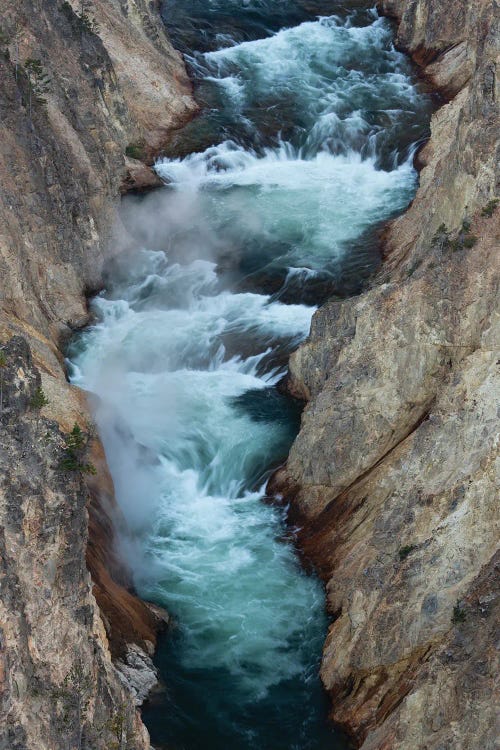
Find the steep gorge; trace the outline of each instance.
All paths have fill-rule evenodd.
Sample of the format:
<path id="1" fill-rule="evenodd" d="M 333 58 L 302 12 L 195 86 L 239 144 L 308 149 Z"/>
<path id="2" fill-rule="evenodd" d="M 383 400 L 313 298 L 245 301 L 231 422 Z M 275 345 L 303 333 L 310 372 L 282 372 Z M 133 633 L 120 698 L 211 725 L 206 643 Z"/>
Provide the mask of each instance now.
<path id="1" fill-rule="evenodd" d="M 330 610 L 336 615 L 325 650 L 322 677 L 333 701 L 332 717 L 367 748 L 493 748 L 494 612 L 498 510 L 494 470 L 497 444 L 498 364 L 498 212 L 486 217 L 480 212 L 498 192 L 497 2 L 386 1 L 381 10 L 399 19 L 399 41 L 450 100 L 433 118 L 431 140 L 419 155 L 422 185 L 410 210 L 390 226 L 385 237 L 386 262 L 371 290 L 356 298 L 328 303 L 315 316 L 310 338 L 291 359 L 289 390 L 309 401 L 301 430 L 285 470 L 276 477 L 275 488 L 293 500 L 293 511 L 304 526 L 302 545 L 327 581 Z M 74 12 L 58 3 L 20 1 L 14 14 L 8 2 L 0 2 L 2 39 L 0 62 L 1 295 L 0 336 L 8 363 L 4 375 L 5 400 L 2 415 L 2 582 L 0 658 L 1 742 L 16 750 L 66 747 L 62 715 L 84 693 L 84 736 L 96 747 L 148 748 L 149 741 L 134 711 L 132 690 L 121 682 L 109 655 L 124 659 L 132 642 L 148 655 L 161 614 L 150 610 L 127 591 L 127 575 L 110 550 L 113 496 L 98 441 L 94 441 L 92 462 L 100 463 L 99 482 L 74 477 L 63 483 L 57 469 L 64 437 L 75 421 L 86 427 L 89 413 L 80 392 L 66 384 L 60 345 L 87 320 L 84 292 L 99 287 L 119 190 L 155 183 L 153 174 L 140 161 L 124 158 L 125 148 L 148 163 L 195 110 L 183 64 L 164 36 L 155 4 L 135 0 L 92 3 L 99 34 L 82 32 Z M 51 78 L 46 107 L 35 105 L 28 117 L 25 82 L 15 63 L 38 57 Z M 433 239 L 442 223 L 456 236 L 464 219 L 472 223 L 456 245 Z M 40 420 L 28 404 L 40 382 L 50 401 Z M 90 515 L 88 557 L 94 588 L 85 567 L 87 508 Z M 465 247 L 464 239 L 473 234 L 479 238 L 473 248 Z M 84 664 L 84 680 L 74 669 Z"/>

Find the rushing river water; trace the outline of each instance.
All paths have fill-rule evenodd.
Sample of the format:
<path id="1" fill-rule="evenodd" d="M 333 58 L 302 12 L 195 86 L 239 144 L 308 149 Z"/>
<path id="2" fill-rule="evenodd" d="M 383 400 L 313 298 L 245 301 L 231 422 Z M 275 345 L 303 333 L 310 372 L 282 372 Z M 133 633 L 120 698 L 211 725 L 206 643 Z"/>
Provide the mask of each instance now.
<path id="1" fill-rule="evenodd" d="M 413 147 L 425 134 L 430 104 L 416 84 L 408 62 L 393 49 L 391 25 L 362 2 L 282 0 L 168 0 L 163 13 L 174 42 L 184 52 L 204 111 L 174 139 L 169 156 L 156 166 L 168 186 L 142 199 L 127 199 L 122 216 L 139 247 L 110 268 L 108 289 L 91 303 L 99 321 L 76 338 L 69 352 L 72 381 L 99 396 L 95 414 L 129 531 L 121 540 L 140 594 L 169 608 L 178 625 L 161 645 L 157 661 L 167 688 L 143 710 L 155 747 L 176 750 L 317 750 L 346 747 L 343 738 L 327 726 L 325 701 L 319 685 L 318 666 L 327 625 L 322 587 L 301 569 L 285 529 L 283 511 L 261 501 L 269 471 L 285 458 L 301 419 L 296 406 L 276 390 L 290 351 L 306 336 L 315 306 L 329 295 L 355 293 L 378 262 L 373 240 L 373 227 L 405 207 L 414 193 Z"/>

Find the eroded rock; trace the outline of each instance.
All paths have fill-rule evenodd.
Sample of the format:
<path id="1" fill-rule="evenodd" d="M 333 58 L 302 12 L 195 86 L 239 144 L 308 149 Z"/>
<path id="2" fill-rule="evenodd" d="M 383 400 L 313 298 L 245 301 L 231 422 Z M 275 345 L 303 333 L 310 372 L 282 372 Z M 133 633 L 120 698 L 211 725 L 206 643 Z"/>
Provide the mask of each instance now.
<path id="1" fill-rule="evenodd" d="M 495 576 L 499 534 L 498 498 L 500 371 L 500 331 L 498 303 L 500 211 L 482 212 L 498 190 L 498 32 L 498 4 L 484 1 L 440 3 L 435 0 L 386 0 L 378 5 L 399 19 L 398 44 L 414 56 L 449 100 L 431 119 L 432 137 L 419 156 L 421 165 L 420 188 L 409 210 L 390 225 L 386 238 L 386 262 L 370 290 L 356 298 L 328 303 L 314 315 L 310 337 L 290 359 L 289 390 L 308 401 L 300 430 L 287 464 L 273 479 L 273 489 L 291 500 L 293 516 L 301 521 L 303 550 L 315 562 L 326 583 L 329 608 L 334 617 L 323 654 L 322 679 L 332 698 L 331 716 L 366 750 L 463 748 L 493 750 L 496 740 L 493 694 L 499 689 L 493 631 L 499 620 L 493 608 L 498 586 Z M 443 223 L 451 241 L 438 239 Z M 480 619 L 484 587 L 484 608 L 492 619 Z M 462 606 L 467 620 L 460 622 Z"/>
<path id="2" fill-rule="evenodd" d="M 135 709 L 130 688 L 124 687 L 110 658 L 125 654 L 129 646 L 150 649 L 163 618 L 133 596 L 128 575 L 114 549 L 113 520 L 117 514 L 112 487 L 99 440 L 94 440 L 92 460 L 99 468 L 96 480 L 88 484 L 77 474 L 64 477 L 58 469 L 63 431 L 68 432 L 76 422 L 85 430 L 90 418 L 84 395 L 66 382 L 62 349 L 73 331 L 89 321 L 85 294 L 100 289 L 102 265 L 108 253 L 121 250 L 114 233 L 115 211 L 126 169 L 126 151 L 141 143 L 139 171 L 144 172 L 175 130 L 197 111 L 181 56 L 173 50 L 157 14 L 157 3 L 143 0 L 92 1 L 90 29 L 79 19 L 80 2 L 0 2 L 0 343 L 9 359 L 0 376 L 5 378 L 0 431 L 1 494 L 0 501 L 2 592 L 0 599 L 0 746 L 14 750 L 58 750 L 70 746 L 109 750 L 116 746 L 145 750 L 150 741 Z M 32 97 L 31 108 L 24 66 L 28 57 L 37 60 L 49 81 L 41 102 Z M 29 405 L 35 387 L 42 387 L 50 402 L 36 416 Z M 75 720 L 78 694 L 85 703 L 85 719 Z M 85 556 L 94 577 L 93 586 L 85 564 Z"/>

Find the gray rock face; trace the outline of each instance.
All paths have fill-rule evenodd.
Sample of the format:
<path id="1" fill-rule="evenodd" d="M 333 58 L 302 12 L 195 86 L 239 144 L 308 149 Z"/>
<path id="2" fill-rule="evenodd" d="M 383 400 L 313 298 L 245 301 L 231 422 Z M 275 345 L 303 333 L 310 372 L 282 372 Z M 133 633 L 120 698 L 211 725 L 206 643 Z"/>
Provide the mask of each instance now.
<path id="1" fill-rule="evenodd" d="M 141 705 L 151 691 L 158 683 L 158 674 L 150 656 L 137 646 L 133 644 L 127 647 L 127 651 L 123 660 L 116 660 L 115 665 L 122 680 L 130 692 L 134 695 L 136 705 Z"/>
<path id="2" fill-rule="evenodd" d="M 115 745 L 117 721 L 123 738 L 121 747 L 136 750 L 150 746 L 148 739 L 133 705 L 129 690 L 124 689 L 106 646 L 106 638 L 85 563 L 88 491 L 81 473 L 59 468 L 66 442 L 56 422 L 46 419 L 31 404 L 41 381 L 25 339 L 16 336 L 0 349 L 5 363 L 0 372 L 3 401 L 0 438 L 0 747 L 18 750 L 65 750 L 69 747 L 110 748 Z"/>
<path id="3" fill-rule="evenodd" d="M 185 122 L 196 110 L 184 64 L 163 31 L 156 0 L 93 0 L 90 11 L 94 29 L 83 28 L 78 13 L 80 2 L 0 0 L 0 341 L 9 362 L 0 372 L 4 382 L 0 424 L 0 747 L 10 750 L 56 750 L 70 747 L 142 750 L 149 747 L 149 739 L 136 711 L 130 690 L 122 684 L 109 656 L 121 657 L 132 642 L 147 651 L 164 616 L 145 607 L 128 589 L 127 575 L 113 551 L 113 487 L 99 441 L 93 440 L 91 461 L 98 467 L 98 476 L 85 483 L 79 473 L 67 475 L 58 470 L 64 433 L 76 422 L 84 428 L 90 419 L 84 396 L 66 382 L 61 348 L 73 330 L 87 321 L 85 293 L 100 287 L 103 259 L 121 248 L 115 232 L 115 209 L 124 180 L 130 189 L 151 183 L 152 175 L 146 166 L 165 144 L 171 131 Z M 30 100 L 25 62 L 30 58 L 37 60 L 49 80 L 46 90 Z M 50 401 L 39 417 L 29 406 L 35 388 L 41 384 Z M 125 153 L 132 149 L 143 163 L 127 164 Z M 93 585 L 86 568 L 85 557 L 94 577 Z"/>
<path id="4" fill-rule="evenodd" d="M 316 564 L 327 585 L 328 605 L 334 617 L 324 649 L 322 679 L 332 698 L 331 716 L 366 750 L 463 748 L 493 750 L 497 739 L 492 695 L 499 688 L 493 632 L 499 620 L 494 608 L 500 521 L 498 507 L 499 490 L 500 316 L 498 311 L 500 210 L 487 207 L 498 191 L 498 51 L 498 4 L 484 0 L 444 3 L 433 0 L 387 0 L 379 5 L 399 18 L 398 43 L 426 67 L 424 72 L 452 98 L 432 117 L 432 137 L 419 156 L 422 169 L 418 194 L 408 211 L 390 225 L 386 239 L 386 263 L 370 290 L 356 298 L 328 303 L 314 315 L 310 337 L 290 359 L 289 389 L 307 401 L 300 431 L 286 466 L 273 479 L 273 489 L 292 500 L 292 514 L 301 520 L 303 548 Z M 444 238 L 440 225 L 445 224 L 450 237 Z"/>
<path id="5" fill-rule="evenodd" d="M 127 146 L 136 149 L 144 160 L 150 161 L 166 142 L 170 134 L 197 111 L 182 60 L 169 43 L 153 4 L 138 0 L 92 0 L 91 14 L 96 23 L 97 33 L 83 33 L 78 17 L 79 0 L 67 3 L 20 0 L 14 4 L 0 0 L 2 39 L 0 46 L 0 217 L 0 274 L 2 281 L 0 300 L 0 324 L 29 337 L 35 356 L 44 359 L 48 372 L 61 369 L 56 347 L 72 326 L 82 324 L 87 316 L 84 292 L 100 286 L 102 264 L 106 254 L 120 249 L 112 237 L 116 204 L 124 177 L 132 188 L 135 180 L 126 163 Z M 33 101 L 30 112 L 24 63 L 27 58 L 37 58 L 50 81 L 43 96 L 45 103 Z"/>

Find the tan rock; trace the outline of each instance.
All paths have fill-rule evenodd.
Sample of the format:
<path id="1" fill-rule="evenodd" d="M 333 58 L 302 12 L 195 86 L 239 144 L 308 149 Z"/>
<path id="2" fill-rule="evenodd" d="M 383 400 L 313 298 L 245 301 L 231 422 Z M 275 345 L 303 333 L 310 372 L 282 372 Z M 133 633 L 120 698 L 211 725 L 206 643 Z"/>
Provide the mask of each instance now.
<path id="1" fill-rule="evenodd" d="M 328 303 L 314 315 L 310 337 L 290 359 L 290 391 L 308 400 L 301 429 L 286 465 L 273 479 L 273 489 L 292 499 L 292 514 L 303 523 L 302 545 L 326 581 L 329 608 L 334 617 L 323 654 L 322 679 L 332 698 L 331 716 L 366 750 L 441 750 L 447 747 L 492 750 L 496 745 L 493 696 L 499 685 L 493 634 L 497 623 L 499 517 L 498 504 L 500 369 L 499 279 L 500 210 L 487 217 L 481 213 L 499 186 L 498 157 L 498 4 L 483 0 L 443 3 L 434 0 L 387 0 L 379 4 L 399 19 L 398 43 L 425 66 L 424 72 L 452 98 L 431 119 L 432 138 L 420 154 L 420 188 L 409 210 L 390 225 L 386 238 L 386 262 L 371 289 L 357 298 Z M 433 239 L 443 223 L 458 241 L 454 244 Z M 467 248 L 464 239 L 474 235 L 479 240 Z M 472 225 L 461 231 L 463 219 Z"/>
<path id="2" fill-rule="evenodd" d="M 88 747 L 110 749 L 116 742 L 116 721 L 123 725 L 123 750 L 147 750 L 150 740 L 135 708 L 134 686 L 119 675 L 110 657 L 123 658 L 136 684 L 151 685 L 150 656 L 158 629 L 167 615 L 154 611 L 131 594 L 128 577 L 114 550 L 113 520 L 118 516 L 101 444 L 94 440 L 92 460 L 99 468 L 97 479 L 86 484 L 79 473 L 62 476 L 58 467 L 66 434 L 76 422 L 86 429 L 89 419 L 85 397 L 66 382 L 62 350 L 73 330 L 88 321 L 85 293 L 99 289 L 105 256 L 120 249 L 113 231 L 117 201 L 128 166 L 125 153 L 129 145 L 141 142 L 141 159 L 151 162 L 172 133 L 197 111 L 182 60 L 163 31 L 156 3 L 143 0 L 94 0 L 91 13 L 97 32 L 84 31 L 69 3 L 20 0 L 14 4 L 0 0 L 2 41 L 0 59 L 0 344 L 19 365 L 15 373 L 9 369 L 11 405 L 0 417 L 0 586 L 0 746 L 15 750 L 61 750 L 78 745 L 79 732 L 83 730 Z M 33 101 L 30 115 L 22 64 L 29 57 L 38 59 L 50 80 L 45 105 Z M 28 405 L 35 385 L 41 385 L 50 403 L 37 415 Z M 151 184 L 153 172 L 141 162 L 134 164 L 133 186 Z M 75 713 L 80 694 L 85 703 L 85 716 L 79 722 Z M 34 360 L 19 339 L 11 340 L 16 333 L 28 340 Z M 125 657 L 133 643 L 134 671 Z M 148 679 L 140 677 L 141 663 Z"/>

